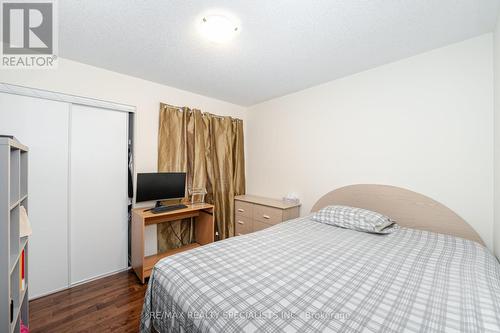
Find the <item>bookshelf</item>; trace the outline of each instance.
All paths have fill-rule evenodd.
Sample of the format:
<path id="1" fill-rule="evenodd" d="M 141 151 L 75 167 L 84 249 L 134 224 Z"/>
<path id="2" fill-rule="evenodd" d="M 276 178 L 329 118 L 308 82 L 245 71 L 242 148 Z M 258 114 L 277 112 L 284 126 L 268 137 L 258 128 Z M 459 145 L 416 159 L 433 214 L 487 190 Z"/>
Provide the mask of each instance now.
<path id="1" fill-rule="evenodd" d="M 20 227 L 21 205 L 28 211 L 28 148 L 14 140 L 0 136 L 0 257 L 0 332 L 19 333 L 21 326 L 21 319 L 25 326 L 29 326 L 28 291 L 28 237 L 20 237 Z M 24 270 L 24 284 L 21 277 Z"/>

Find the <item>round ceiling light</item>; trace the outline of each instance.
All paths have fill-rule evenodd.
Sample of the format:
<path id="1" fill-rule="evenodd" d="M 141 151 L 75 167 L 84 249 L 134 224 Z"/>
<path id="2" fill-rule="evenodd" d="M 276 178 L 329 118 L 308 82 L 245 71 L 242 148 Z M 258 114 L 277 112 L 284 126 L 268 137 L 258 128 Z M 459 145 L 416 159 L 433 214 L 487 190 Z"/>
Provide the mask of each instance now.
<path id="1" fill-rule="evenodd" d="M 229 41 L 236 36 L 239 30 L 238 26 L 233 20 L 226 16 L 220 15 L 209 15 L 202 18 L 200 24 L 200 31 L 203 36 L 207 39 L 212 42 L 219 43 L 224 43 Z"/>

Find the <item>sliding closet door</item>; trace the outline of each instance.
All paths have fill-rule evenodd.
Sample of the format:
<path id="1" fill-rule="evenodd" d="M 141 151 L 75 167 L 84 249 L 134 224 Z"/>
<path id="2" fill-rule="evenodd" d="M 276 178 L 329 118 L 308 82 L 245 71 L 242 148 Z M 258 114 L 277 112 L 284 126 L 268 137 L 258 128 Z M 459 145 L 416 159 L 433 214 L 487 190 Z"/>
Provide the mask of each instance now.
<path id="1" fill-rule="evenodd" d="M 69 104 L 65 103 L 29 97 L 0 93 L 0 134 L 13 135 L 22 143 L 28 146 L 30 150 L 29 156 L 28 183 L 29 194 L 28 211 L 33 233 L 30 238 L 29 273 L 29 297 L 32 298 L 68 287 L 68 231 L 67 227 L 68 213 L 68 144 Z"/>
<path id="2" fill-rule="evenodd" d="M 71 259 L 70 264 L 71 284 L 127 268 L 127 223 L 128 215 L 127 211 L 128 197 L 127 185 L 128 133 L 128 113 L 83 106 L 73 105 L 70 118 L 71 135 L 70 140 L 70 236 Z"/>

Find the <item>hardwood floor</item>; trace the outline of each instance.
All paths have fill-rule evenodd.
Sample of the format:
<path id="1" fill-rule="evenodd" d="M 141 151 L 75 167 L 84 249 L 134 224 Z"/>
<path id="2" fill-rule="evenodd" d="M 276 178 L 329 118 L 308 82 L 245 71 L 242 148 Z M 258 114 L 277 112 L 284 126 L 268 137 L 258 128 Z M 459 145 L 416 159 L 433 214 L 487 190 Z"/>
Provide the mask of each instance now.
<path id="1" fill-rule="evenodd" d="M 107 277 L 59 292 L 30 302 L 30 333 L 47 332 L 55 332 L 59 333 L 70 332 L 138 332 L 140 315 L 147 284 L 142 285 L 132 270 Z"/>

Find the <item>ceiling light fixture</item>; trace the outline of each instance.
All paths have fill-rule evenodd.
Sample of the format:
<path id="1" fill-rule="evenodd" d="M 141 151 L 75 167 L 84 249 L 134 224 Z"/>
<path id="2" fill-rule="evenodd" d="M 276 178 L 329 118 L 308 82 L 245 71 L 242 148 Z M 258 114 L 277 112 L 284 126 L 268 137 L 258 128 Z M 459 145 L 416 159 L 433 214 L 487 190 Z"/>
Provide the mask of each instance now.
<path id="1" fill-rule="evenodd" d="M 200 24 L 200 31 L 203 36 L 210 41 L 216 43 L 225 43 L 229 41 L 234 38 L 239 31 L 239 27 L 235 21 L 226 16 L 220 15 L 207 15 L 202 18 Z"/>

